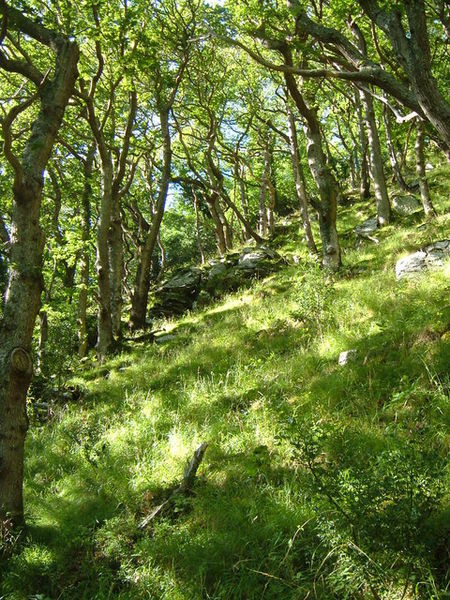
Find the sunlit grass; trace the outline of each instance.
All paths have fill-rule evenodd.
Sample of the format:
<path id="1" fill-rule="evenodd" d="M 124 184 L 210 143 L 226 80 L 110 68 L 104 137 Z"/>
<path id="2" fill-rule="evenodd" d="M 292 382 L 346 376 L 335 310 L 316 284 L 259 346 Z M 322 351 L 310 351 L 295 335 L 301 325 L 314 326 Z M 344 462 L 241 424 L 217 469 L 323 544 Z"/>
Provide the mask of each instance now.
<path id="1" fill-rule="evenodd" d="M 177 337 L 162 344 L 142 345 L 111 360 L 107 365 L 81 373 L 73 380 L 85 390 L 79 402 L 58 408 L 52 421 L 41 427 L 34 424 L 27 439 L 26 504 L 30 526 L 28 542 L 4 570 L 0 591 L 11 600 L 30 598 L 145 598 L 176 600 L 224 599 L 283 599 L 320 598 L 372 598 L 371 585 L 384 600 L 400 597 L 406 581 L 428 581 L 413 598 L 436 598 L 434 590 L 445 585 L 438 554 L 449 508 L 440 492 L 445 472 L 437 467 L 449 450 L 449 287 L 449 266 L 400 283 L 395 280 L 394 265 L 399 256 L 449 234 L 448 204 L 440 196 L 436 203 L 440 216 L 434 223 L 406 219 L 377 233 L 381 244 L 366 243 L 356 249 L 353 227 L 374 211 L 361 203 L 339 211 L 345 263 L 342 275 L 330 277 L 305 253 L 300 237 L 279 238 L 279 252 L 300 256 L 302 260 L 246 290 L 229 295 L 209 307 L 164 324 Z M 395 546 L 406 527 L 389 537 L 384 514 L 392 511 L 392 526 L 406 518 L 400 499 L 393 503 L 394 492 L 380 474 L 391 469 L 393 478 L 399 475 L 398 489 L 408 485 L 397 472 L 401 464 L 416 486 L 411 493 L 439 498 L 424 522 L 420 540 L 413 536 L 402 546 Z M 143 532 L 138 529 L 139 522 L 180 480 L 187 460 L 201 441 L 210 443 L 193 494 Z M 313 458 L 338 503 L 354 514 L 353 532 L 296 453 L 305 441 L 318 449 Z M 369 502 L 375 486 L 387 486 L 383 503 L 365 515 L 358 496 Z M 338 366 L 339 352 L 355 348 L 357 358 L 346 366 Z M 366 539 L 378 522 L 381 545 Z M 443 188 L 439 177 L 434 190 Z"/>

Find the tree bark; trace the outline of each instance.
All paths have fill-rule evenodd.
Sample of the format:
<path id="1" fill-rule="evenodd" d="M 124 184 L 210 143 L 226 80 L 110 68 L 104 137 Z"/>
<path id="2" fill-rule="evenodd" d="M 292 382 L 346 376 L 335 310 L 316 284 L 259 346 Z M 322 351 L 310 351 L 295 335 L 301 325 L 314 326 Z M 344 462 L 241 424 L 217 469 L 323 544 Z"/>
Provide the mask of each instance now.
<path id="1" fill-rule="evenodd" d="M 390 222 L 391 215 L 391 210 L 384 171 L 383 164 L 380 141 L 375 116 L 372 97 L 368 92 L 360 91 L 361 98 L 364 109 L 369 143 L 370 157 L 370 173 L 373 181 L 377 210 L 377 219 L 380 227 Z"/>
<path id="2" fill-rule="evenodd" d="M 355 96 L 356 107 L 358 119 L 358 127 L 360 151 L 360 195 L 361 201 L 370 198 L 370 184 L 368 160 L 368 141 L 364 121 L 359 92 L 356 89 Z"/>
<path id="3" fill-rule="evenodd" d="M 386 140 L 391 166 L 393 174 L 393 177 L 397 184 L 403 191 L 407 192 L 411 191 L 408 185 L 404 179 L 398 162 L 393 139 L 392 134 L 391 121 L 387 106 L 384 104 L 383 111 L 383 121 L 385 126 Z"/>
<path id="4" fill-rule="evenodd" d="M 380 140 L 375 115 L 372 95 L 364 89 L 360 89 L 359 92 L 361 102 L 364 108 L 364 116 L 367 129 L 370 157 L 370 172 L 374 187 L 377 210 L 377 220 L 379 225 L 382 226 L 388 223 L 391 217 L 391 210 L 384 171 Z M 350 27 L 357 40 L 358 46 L 362 56 L 367 57 L 367 48 L 365 39 L 359 27 L 354 23 L 350 23 Z"/>
<path id="5" fill-rule="evenodd" d="M 195 215 L 196 239 L 201 259 L 201 264 L 204 265 L 206 261 L 200 233 L 200 220 L 199 216 L 198 199 L 197 194 L 194 189 L 193 192 L 194 207 Z"/>
<path id="6" fill-rule="evenodd" d="M 20 11 L 8 7 L 8 28 L 21 32 L 50 47 L 56 55 L 53 78 L 32 80 L 39 88 L 40 111 L 32 125 L 30 137 L 26 140 L 21 161 L 12 151 L 10 124 L 4 122 L 5 146 L 5 156 L 12 165 L 14 172 L 11 247 L 11 261 L 3 317 L 0 324 L 0 519 L 19 526 L 23 524 L 23 477 L 24 443 L 28 425 L 26 410 L 26 395 L 32 376 L 31 344 L 34 326 L 39 309 L 42 286 L 42 261 L 44 238 L 40 225 L 40 213 L 43 184 L 43 176 L 77 76 L 78 48 L 76 44 L 24 16 Z M 12 68 L 8 60 L 3 57 L 0 68 Z M 4 14 L 6 4 L 0 4 L 0 13 Z M 36 69 L 30 63 L 26 63 L 29 68 Z"/>
<path id="7" fill-rule="evenodd" d="M 84 184 L 81 201 L 82 225 L 82 237 L 83 247 L 81 252 L 80 265 L 80 286 L 78 302 L 78 339 L 79 343 L 78 350 L 78 356 L 82 358 L 87 355 L 88 345 L 87 318 L 87 313 L 89 286 L 90 254 L 88 244 L 89 244 L 91 228 L 91 204 L 92 188 L 91 181 L 95 152 L 95 147 L 94 145 L 89 148 L 84 164 Z"/>
<path id="8" fill-rule="evenodd" d="M 436 213 L 431 200 L 426 173 L 424 151 L 424 122 L 418 119 L 417 126 L 417 134 L 415 147 L 416 157 L 416 171 L 418 177 L 422 203 L 425 215 L 428 217 L 435 217 Z"/>
<path id="9" fill-rule="evenodd" d="M 123 301 L 122 294 L 122 285 L 124 268 L 123 259 L 123 250 L 122 223 L 120 206 L 121 204 L 119 194 L 113 193 L 111 201 L 112 206 L 111 215 L 111 221 L 108 233 L 108 243 L 110 270 L 109 275 L 110 279 L 111 301 L 111 310 L 112 332 L 115 339 L 121 338 L 121 321 Z"/>
<path id="10" fill-rule="evenodd" d="M 227 253 L 227 246 L 225 237 L 222 225 L 217 209 L 218 200 L 218 196 L 217 192 L 212 192 L 210 197 L 206 197 L 207 206 L 214 224 L 214 230 L 216 238 L 217 248 L 220 255 L 223 256 Z"/>
<path id="11" fill-rule="evenodd" d="M 412 89 L 425 116 L 434 127 L 443 141 L 450 149 L 450 106 L 439 89 L 436 81 L 432 74 L 430 46 L 427 26 L 424 0 L 405 0 L 404 5 L 409 28 L 408 34 L 404 31 L 400 12 L 381 9 L 377 1 L 373 0 L 359 0 L 360 5 L 372 21 L 382 29 L 389 39 L 397 59 L 406 72 Z"/>
<path id="12" fill-rule="evenodd" d="M 311 227 L 305 181 L 303 172 L 299 157 L 298 139 L 294 116 L 289 105 L 287 105 L 287 111 L 289 132 L 291 159 L 297 195 L 306 243 L 311 253 L 317 254 L 317 248 L 314 239 Z"/>
<path id="13" fill-rule="evenodd" d="M 332 270 L 338 270 L 341 265 L 341 253 L 336 226 L 338 185 L 327 162 L 322 143 L 320 124 L 315 111 L 307 106 L 292 73 L 285 72 L 284 77 L 287 88 L 300 114 L 306 121 L 307 155 L 310 169 L 319 192 L 320 200 L 316 208 L 319 218 L 319 224 L 322 246 L 323 265 Z M 283 44 L 279 49 L 283 55 L 287 66 L 292 66 L 292 57 L 289 48 Z"/>
<path id="14" fill-rule="evenodd" d="M 102 156 L 102 190 L 99 220 L 97 230 L 97 248 L 96 265 L 98 289 L 98 328 L 97 351 L 100 360 L 103 360 L 108 353 L 113 349 L 114 341 L 111 308 L 110 261 L 108 243 L 108 237 L 111 220 L 113 199 L 112 197 L 113 167 L 111 158 L 109 152 L 106 158 Z"/>
<path id="15" fill-rule="evenodd" d="M 265 237 L 267 234 L 268 225 L 267 220 L 266 199 L 268 191 L 268 183 L 270 167 L 270 151 L 269 144 L 267 144 L 264 153 L 264 158 L 263 169 L 260 186 L 259 199 L 259 215 L 258 232 L 261 237 Z"/>
<path id="16" fill-rule="evenodd" d="M 130 319 L 130 328 L 134 330 L 145 327 L 146 315 L 150 282 L 152 256 L 153 254 L 164 213 L 171 173 L 172 151 L 169 124 L 169 106 L 160 110 L 160 124 L 163 140 L 163 163 L 159 187 L 158 199 L 150 228 L 147 233 L 144 245 L 138 266 L 132 299 L 132 303 Z"/>

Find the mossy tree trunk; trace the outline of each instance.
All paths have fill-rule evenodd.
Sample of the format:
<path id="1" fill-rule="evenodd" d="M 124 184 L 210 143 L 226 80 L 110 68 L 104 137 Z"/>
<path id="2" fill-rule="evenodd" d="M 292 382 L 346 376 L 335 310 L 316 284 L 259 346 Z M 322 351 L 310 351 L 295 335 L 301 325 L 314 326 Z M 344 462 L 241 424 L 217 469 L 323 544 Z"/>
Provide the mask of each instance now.
<path id="1" fill-rule="evenodd" d="M 92 190 L 91 179 L 93 171 L 94 158 L 95 154 L 95 146 L 91 146 L 84 161 L 83 169 L 84 173 L 84 179 L 83 190 L 81 200 L 82 228 L 82 241 L 83 245 L 80 260 L 80 288 L 78 302 L 78 339 L 79 343 L 78 350 L 78 356 L 82 358 L 87 355 L 88 345 L 87 314 L 89 283 L 90 260 L 89 243 L 91 231 L 91 202 Z"/>
<path id="2" fill-rule="evenodd" d="M 11 258 L 3 317 L 0 324 L 0 519 L 21 526 L 24 520 L 23 495 L 24 444 L 28 424 L 26 409 L 26 397 L 32 376 L 31 346 L 33 331 L 40 304 L 40 298 L 43 285 L 42 268 L 44 237 L 40 225 L 40 214 L 43 184 L 43 176 L 77 76 L 78 46 L 64 37 L 30 20 L 19 11 L 8 6 L 7 26 L 9 30 L 21 32 L 39 43 L 50 47 L 56 55 L 53 76 L 46 79 L 36 66 L 28 62 L 11 61 L 2 54 L 0 68 L 21 74 L 34 83 L 38 89 L 40 110 L 32 125 L 30 137 L 26 140 L 21 160 L 14 153 L 11 127 L 16 116 L 32 104 L 30 100 L 12 109 L 3 121 L 4 153 L 14 172 L 11 247 Z M 0 14 L 4 14 L 6 8 L 3 3 L 0 7 Z"/>

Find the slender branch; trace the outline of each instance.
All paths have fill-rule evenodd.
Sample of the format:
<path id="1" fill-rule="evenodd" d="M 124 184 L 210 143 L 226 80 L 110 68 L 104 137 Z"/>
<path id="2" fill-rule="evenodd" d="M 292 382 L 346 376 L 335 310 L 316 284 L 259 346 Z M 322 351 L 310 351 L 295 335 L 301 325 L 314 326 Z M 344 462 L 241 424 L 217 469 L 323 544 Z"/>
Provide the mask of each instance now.
<path id="1" fill-rule="evenodd" d="M 14 170 L 15 176 L 15 181 L 18 182 L 22 179 L 23 171 L 21 163 L 18 157 L 14 153 L 12 146 L 12 125 L 15 119 L 23 112 L 32 105 L 36 98 L 35 94 L 25 101 L 13 107 L 6 116 L 2 119 L 1 123 L 4 141 L 3 151 L 6 158 Z"/>

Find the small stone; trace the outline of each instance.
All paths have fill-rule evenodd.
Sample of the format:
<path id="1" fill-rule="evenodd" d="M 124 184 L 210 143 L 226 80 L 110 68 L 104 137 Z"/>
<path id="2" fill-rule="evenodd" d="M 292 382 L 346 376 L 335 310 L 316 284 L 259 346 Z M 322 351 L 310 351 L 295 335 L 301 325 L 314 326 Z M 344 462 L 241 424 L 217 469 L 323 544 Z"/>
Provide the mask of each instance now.
<path id="1" fill-rule="evenodd" d="M 351 349 L 340 353 L 338 361 L 339 365 L 341 365 L 342 366 L 355 361 L 357 357 L 357 350 L 355 349 Z"/>

